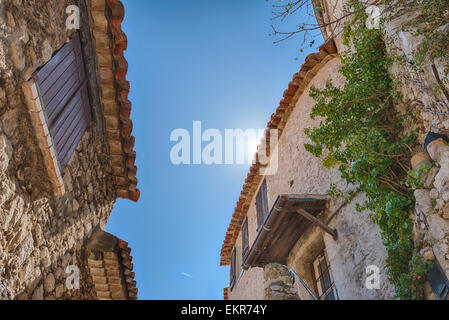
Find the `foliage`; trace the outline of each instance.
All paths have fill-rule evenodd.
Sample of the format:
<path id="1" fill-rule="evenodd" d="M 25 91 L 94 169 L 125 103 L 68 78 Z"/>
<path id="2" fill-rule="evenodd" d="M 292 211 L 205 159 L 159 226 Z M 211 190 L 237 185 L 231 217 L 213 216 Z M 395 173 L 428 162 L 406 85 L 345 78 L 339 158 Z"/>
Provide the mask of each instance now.
<path id="1" fill-rule="evenodd" d="M 444 58 L 447 62 L 449 59 L 449 36 L 440 28 L 448 24 L 449 16 L 449 0 L 377 0 L 370 3 L 383 7 L 382 18 L 385 20 L 393 19 L 400 15 L 403 16 L 407 14 L 416 15 L 413 20 L 407 24 L 402 26 L 402 31 L 409 31 L 415 35 L 423 37 L 423 41 L 416 53 L 412 63 L 422 64 L 425 61 L 430 61 L 439 58 Z M 333 32 L 338 29 L 342 25 L 344 18 L 363 15 L 365 8 L 351 0 L 343 17 L 336 18 L 331 21 L 315 21 L 315 13 L 319 13 L 324 12 L 325 8 L 322 8 L 319 1 L 314 2 L 311 0 L 273 0 L 276 4 L 272 5 L 273 9 L 273 20 L 279 20 L 283 21 L 289 17 L 295 16 L 301 18 L 301 22 L 295 26 L 297 28 L 289 31 L 280 32 L 272 26 L 274 36 L 278 36 L 281 38 L 274 43 L 280 42 L 300 34 L 304 35 L 301 51 L 307 42 L 310 47 L 316 42 L 307 38 L 315 38 L 322 27 L 326 27 Z M 315 5 L 315 11 L 313 8 L 313 2 Z M 449 68 L 448 62 L 445 67 Z"/>
<path id="2" fill-rule="evenodd" d="M 434 165 L 434 163 L 423 163 L 415 170 L 411 170 L 408 172 L 408 176 L 406 181 L 405 184 L 406 185 L 414 190 L 421 189 L 425 188 L 424 187 L 423 179 L 429 171 Z"/>
<path id="3" fill-rule="evenodd" d="M 449 1 L 445 0 L 428 0 L 424 1 L 420 0 L 408 0 L 406 4 L 409 12 L 420 12 L 419 16 L 411 23 L 402 27 L 403 31 L 411 31 L 414 35 L 423 37 L 423 41 L 415 55 L 415 62 L 421 64 L 426 61 L 431 61 L 440 58 L 449 59 L 449 39 L 446 32 L 442 32 L 441 27 L 448 24 L 449 16 Z M 403 1 L 393 0 L 388 0 L 387 2 L 397 2 L 403 5 Z"/>
<path id="4" fill-rule="evenodd" d="M 415 253 L 408 262 L 408 272 L 402 274 L 399 278 L 398 284 L 396 286 L 396 291 L 398 296 L 402 297 L 402 299 L 414 300 L 422 298 L 424 295 L 424 286 L 426 279 L 424 275 L 428 274 L 431 267 L 432 267 L 433 261 L 424 261 L 423 257 L 419 253 Z"/>
<path id="5" fill-rule="evenodd" d="M 343 23 L 344 17 L 339 18 L 328 22 L 321 21 L 317 22 L 316 15 L 326 15 L 325 8 L 320 6 L 320 2 L 309 0 L 265 0 L 268 2 L 272 2 L 273 14 L 272 21 L 276 21 L 284 22 L 289 18 L 295 19 L 295 27 L 292 26 L 290 30 L 284 31 L 278 30 L 276 26 L 272 24 L 272 29 L 273 33 L 269 35 L 279 37 L 274 43 L 278 43 L 298 35 L 302 34 L 303 38 L 302 42 L 300 44 L 300 53 L 307 47 L 312 47 L 317 43 L 316 39 L 321 37 L 321 28 L 328 27 L 334 30 Z"/>
<path id="6" fill-rule="evenodd" d="M 405 185 L 408 176 L 412 147 L 417 142 L 414 133 L 405 136 L 402 124 L 407 115 L 397 113 L 394 106 L 400 99 L 394 82 L 388 71 L 392 61 L 387 54 L 382 32 L 376 29 L 367 29 L 366 24 L 366 17 L 358 1 L 352 0 L 348 4 L 355 13 L 345 27 L 344 35 L 345 41 L 353 49 L 341 54 L 342 66 L 340 71 L 347 80 L 343 88 L 335 87 L 329 80 L 323 89 L 312 88 L 310 94 L 316 101 L 310 117 L 320 120 L 320 126 L 304 131 L 311 141 L 305 148 L 317 157 L 324 157 L 323 164 L 326 168 L 338 167 L 343 178 L 355 188 L 351 194 L 365 193 L 367 201 L 357 204 L 357 211 L 370 210 L 372 219 L 380 227 L 382 239 L 388 254 L 387 262 L 389 280 L 395 285 L 397 297 L 403 299 L 413 299 L 420 298 L 421 283 L 429 267 L 414 250 L 412 235 L 413 222 L 409 217 L 414 205 L 412 190 Z M 330 191 L 335 195 L 342 195 L 334 187 Z"/>

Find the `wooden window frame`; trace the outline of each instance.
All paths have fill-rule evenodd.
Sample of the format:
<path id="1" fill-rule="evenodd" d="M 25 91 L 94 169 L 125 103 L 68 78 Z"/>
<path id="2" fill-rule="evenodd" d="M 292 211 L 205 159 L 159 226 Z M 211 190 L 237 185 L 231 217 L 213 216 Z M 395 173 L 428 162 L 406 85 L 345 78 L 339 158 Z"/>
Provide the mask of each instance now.
<path id="1" fill-rule="evenodd" d="M 269 214 L 268 204 L 268 200 L 267 183 L 265 178 L 262 183 L 256 196 L 256 201 L 257 221 L 258 225 L 257 230 L 258 233 L 261 229 L 264 223 Z"/>
<path id="2" fill-rule="evenodd" d="M 314 279 L 314 285 L 318 299 L 321 300 L 325 299 L 332 294 L 334 294 L 335 300 L 338 300 L 338 293 L 336 288 L 335 283 L 327 253 L 324 248 L 313 260 L 311 263 L 312 272 Z M 327 272 L 329 278 L 330 284 L 327 289 L 322 287 L 321 279 Z M 325 266 L 325 271 L 319 269 L 320 265 L 324 260 Z"/>
<path id="3" fill-rule="evenodd" d="M 44 160 L 46 166 L 56 194 L 60 196 L 65 195 L 65 190 L 63 178 L 63 171 L 90 124 L 92 111 L 89 101 L 87 85 L 88 80 L 78 32 L 71 40 L 58 50 L 48 62 L 34 75 L 32 79 L 23 83 L 22 87 L 26 100 L 33 125 Z M 60 86 L 53 89 L 56 83 Z M 44 83 L 46 88 L 40 88 Z M 51 104 L 53 109 L 47 109 Z"/>

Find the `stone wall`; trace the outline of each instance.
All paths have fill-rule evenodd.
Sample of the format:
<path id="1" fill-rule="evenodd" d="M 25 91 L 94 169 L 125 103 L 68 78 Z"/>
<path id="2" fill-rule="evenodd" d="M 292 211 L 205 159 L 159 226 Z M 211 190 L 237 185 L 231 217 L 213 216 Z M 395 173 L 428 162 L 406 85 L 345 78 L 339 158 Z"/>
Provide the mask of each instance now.
<path id="1" fill-rule="evenodd" d="M 425 189 L 415 190 L 416 207 L 415 214 L 411 217 L 415 221 L 414 228 L 414 239 L 418 246 L 419 251 L 425 260 L 437 260 L 441 267 L 447 278 L 449 278 L 449 147 L 446 146 L 439 154 L 436 163 L 435 171 L 431 170 L 426 177 L 427 183 L 424 185 Z M 429 299 L 436 299 L 429 285 L 426 288 L 426 297 Z"/>
<path id="2" fill-rule="evenodd" d="M 422 143 L 427 132 L 436 132 L 449 133 L 449 100 L 442 94 L 437 94 L 435 89 L 440 87 L 435 74 L 435 71 L 447 90 L 449 86 L 449 71 L 445 66 L 447 62 L 440 59 L 432 61 L 428 60 L 423 65 L 419 66 L 406 63 L 396 63 L 391 69 L 392 74 L 398 79 L 400 85 L 399 88 L 404 97 L 404 101 L 407 106 L 413 108 L 418 118 L 418 122 L 420 131 L 420 139 Z M 390 55 L 397 57 L 403 57 L 410 61 L 415 59 L 413 55 L 422 44 L 422 38 L 406 31 L 400 31 L 402 26 L 414 23 L 415 16 L 405 15 L 403 16 L 399 15 L 389 22 L 385 24 L 384 28 L 386 33 L 386 37 L 389 41 L 388 47 Z M 441 32 L 447 34 L 449 30 L 449 23 L 442 28 Z"/>
<path id="3" fill-rule="evenodd" d="M 289 274 L 289 268 L 280 264 L 274 263 L 265 266 L 262 268 L 256 267 L 243 272 L 234 287 L 228 289 L 228 296 L 229 300 L 299 300 L 297 288 Z"/>
<path id="4" fill-rule="evenodd" d="M 448 135 L 449 131 L 449 98 L 440 91 L 442 85 L 447 91 L 449 87 L 449 75 L 448 62 L 441 59 L 427 60 L 421 65 L 406 63 L 395 63 L 391 69 L 392 74 L 397 78 L 400 84 L 399 88 L 403 96 L 404 106 L 412 109 L 417 118 L 416 123 L 407 124 L 410 129 L 417 129 L 419 133 L 419 142 L 423 144 L 428 132 L 433 132 Z M 414 237 L 418 250 L 425 260 L 437 260 L 449 279 L 449 152 L 444 149 L 435 161 L 435 165 L 426 176 L 424 184 L 425 189 L 415 191 L 416 207 L 415 213 L 411 217 L 414 221 Z M 408 60 L 415 60 L 415 54 L 423 44 L 423 38 L 403 29 L 404 25 L 411 30 L 419 25 L 419 12 L 409 12 L 405 9 L 402 14 L 397 14 L 386 22 L 383 27 L 388 41 L 388 49 L 391 56 L 402 57 Z M 430 287 L 427 282 L 426 287 L 426 298 L 435 299 Z M 449 30 L 449 23 L 438 29 L 443 34 L 447 34 Z M 421 147 L 417 152 L 424 151 Z"/>
<path id="5" fill-rule="evenodd" d="M 390 71 L 398 81 L 399 89 L 403 96 L 403 105 L 397 106 L 399 110 L 411 109 L 418 121 L 405 124 L 408 130 L 418 130 L 420 142 L 422 145 L 428 132 L 440 133 L 448 135 L 449 131 L 449 98 L 439 90 L 443 86 L 447 92 L 449 85 L 449 71 L 446 60 L 440 59 L 431 60 L 427 59 L 422 65 L 397 62 L 391 67 Z M 414 227 L 414 237 L 417 242 L 417 248 L 425 259 L 437 259 L 449 278 L 449 268 L 448 264 L 449 256 L 448 238 L 449 226 L 449 197 L 448 186 L 449 172 L 446 153 L 442 153 L 436 164 L 427 176 L 426 189 L 415 191 L 415 198 L 417 202 L 416 211 L 412 218 L 415 222 Z M 388 51 L 391 56 L 406 59 L 403 61 L 412 61 L 416 59 L 414 55 L 423 44 L 423 38 L 413 33 L 420 24 L 420 11 L 412 12 L 405 7 L 400 10 L 386 12 L 385 22 L 382 26 L 387 44 Z M 440 34 L 447 34 L 449 30 L 449 23 L 439 29 Z M 340 7 L 347 1 L 343 0 L 328 0 L 329 3 L 341 2 Z M 435 298 L 427 285 L 427 298 Z M 367 6 L 375 1 L 367 0 L 363 1 Z M 341 10 L 336 10 L 336 16 L 342 16 Z M 420 149 L 416 152 L 425 150 Z"/>
<path id="6" fill-rule="evenodd" d="M 449 153 L 445 151 L 439 155 L 434 168 L 430 171 L 425 184 L 426 189 L 415 191 L 416 206 L 414 232 L 415 239 L 419 244 L 418 248 L 425 259 L 437 259 L 449 279 Z M 429 60 L 421 66 L 416 66 L 405 64 L 396 64 L 392 69 L 393 74 L 403 83 L 400 88 L 406 104 L 413 108 L 418 118 L 419 132 L 419 140 L 422 144 L 428 132 L 433 132 L 448 135 L 449 131 L 449 101 L 447 96 L 437 92 L 436 88 L 440 88 L 436 74 L 448 91 L 449 85 L 449 69 L 445 67 L 448 62 L 441 59 Z M 400 15 L 385 26 L 388 36 L 393 40 L 389 50 L 391 54 L 397 56 L 404 56 L 411 60 L 415 51 L 422 45 L 422 38 L 405 31 L 397 31 L 399 26 L 416 23 L 416 15 L 410 14 L 408 15 Z M 441 32 L 446 34 L 449 30 L 449 23 L 441 28 Z M 434 298 L 433 294 L 427 286 L 427 298 Z"/>
<path id="7" fill-rule="evenodd" d="M 20 0 L 5 0 L 0 2 L 0 229 L 0 293 L 2 297 L 26 299 L 71 299 L 95 298 L 89 279 L 82 247 L 96 226 L 105 227 L 115 201 L 112 175 L 108 157 L 109 151 L 105 141 L 101 117 L 94 116 L 94 121 L 86 132 L 64 172 L 64 181 L 66 192 L 62 197 L 55 197 L 36 139 L 21 88 L 22 82 L 29 79 L 35 70 L 47 62 L 57 50 L 74 34 L 65 28 L 66 10 L 67 5 L 78 4 L 82 10 L 81 35 L 89 79 L 89 93 L 94 115 L 98 115 L 100 109 L 93 65 L 94 61 L 89 54 L 88 22 L 83 1 L 55 0 L 24 1 Z M 71 291 L 66 288 L 66 268 L 71 264 L 81 269 L 81 289 Z"/>
<path id="8" fill-rule="evenodd" d="M 442 59 L 427 60 L 421 65 L 406 62 L 416 60 L 415 54 L 423 44 L 423 37 L 414 34 L 420 23 L 420 11 L 411 12 L 406 6 L 398 10 L 385 12 L 385 22 L 381 27 L 384 32 L 389 54 L 394 57 L 401 58 L 403 62 L 395 62 L 390 71 L 399 84 L 399 89 L 403 96 L 403 105 L 397 106 L 399 111 L 412 110 L 418 121 L 405 123 L 406 130 L 418 130 L 418 140 L 422 145 L 428 132 L 434 132 L 449 135 L 449 97 L 440 90 L 445 87 L 446 93 L 449 87 L 449 75 L 448 62 Z M 448 265 L 449 255 L 448 239 L 449 225 L 449 191 L 448 184 L 449 174 L 447 154 L 443 152 L 427 176 L 425 183 L 426 189 L 415 191 L 416 211 L 411 218 L 415 221 L 414 228 L 414 237 L 417 244 L 417 249 L 426 260 L 437 259 L 448 277 L 449 273 Z M 334 17 L 341 17 L 343 13 L 341 9 L 347 1 L 343 0 L 326 0 L 328 7 L 336 9 L 333 11 Z M 442 35 L 447 34 L 449 30 L 449 23 L 437 29 Z M 427 283 L 426 288 L 426 296 L 431 299 L 435 298 Z M 375 2 L 374 0 L 362 0 L 366 7 Z M 342 49 L 341 42 L 337 40 L 337 46 Z M 417 148 L 416 152 L 425 151 Z M 382 5 L 376 4 L 382 9 Z"/>
<path id="9" fill-rule="evenodd" d="M 401 64 L 397 63 L 391 68 L 391 72 L 398 78 L 398 83 L 406 104 L 415 107 L 416 114 L 419 118 L 419 123 L 422 134 L 429 131 L 436 132 L 444 131 L 449 133 L 449 111 L 447 98 L 441 94 L 435 94 L 435 88 L 439 86 L 434 72 L 433 65 L 446 89 L 449 87 L 448 69 L 444 67 L 448 62 L 438 59 L 434 61 L 428 61 L 419 67 L 409 63 Z M 390 54 L 397 57 L 403 56 L 410 60 L 414 60 L 413 54 L 422 44 L 423 38 L 404 29 L 415 29 L 419 24 L 419 12 L 410 12 L 406 7 L 384 12 L 385 7 L 378 0 L 359 0 L 367 7 L 373 4 L 379 7 L 385 19 L 382 29 L 385 33 L 385 37 L 388 43 L 387 48 Z M 322 0 L 326 11 L 327 22 L 338 20 L 345 15 L 344 8 L 348 0 Z M 327 33 L 336 35 L 336 42 L 339 52 L 346 50 L 341 38 L 344 18 L 341 23 L 330 25 Z M 442 34 L 446 34 L 449 30 L 449 23 L 439 29 Z M 337 29 L 332 33 L 331 29 Z"/>
<path id="10" fill-rule="evenodd" d="M 289 269 L 287 267 L 277 263 L 272 263 L 264 266 L 264 283 L 265 291 L 264 300 L 299 300 L 299 298 L 296 287 L 294 285 L 294 279 L 290 275 Z"/>

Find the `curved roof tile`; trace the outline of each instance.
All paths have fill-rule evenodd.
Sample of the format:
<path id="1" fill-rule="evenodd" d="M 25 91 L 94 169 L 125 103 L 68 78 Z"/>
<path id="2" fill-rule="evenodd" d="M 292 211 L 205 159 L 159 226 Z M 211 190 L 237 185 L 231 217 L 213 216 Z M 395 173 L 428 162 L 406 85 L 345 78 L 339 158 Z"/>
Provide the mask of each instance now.
<path id="1" fill-rule="evenodd" d="M 94 47 L 98 60 L 103 62 L 96 68 L 99 76 L 99 82 L 104 109 L 107 137 L 108 135 L 111 158 L 111 164 L 115 178 L 117 197 L 138 201 L 141 193 L 137 187 L 137 168 L 135 164 L 136 156 L 134 149 L 136 139 L 132 136 L 133 124 L 130 118 L 132 105 L 128 98 L 130 90 L 130 84 L 126 79 L 128 68 L 128 63 L 124 56 L 124 52 L 127 48 L 127 38 L 121 27 L 125 14 L 124 5 L 118 0 L 93 0 L 89 1 Z M 112 70 L 114 76 L 112 80 L 106 76 Z"/>

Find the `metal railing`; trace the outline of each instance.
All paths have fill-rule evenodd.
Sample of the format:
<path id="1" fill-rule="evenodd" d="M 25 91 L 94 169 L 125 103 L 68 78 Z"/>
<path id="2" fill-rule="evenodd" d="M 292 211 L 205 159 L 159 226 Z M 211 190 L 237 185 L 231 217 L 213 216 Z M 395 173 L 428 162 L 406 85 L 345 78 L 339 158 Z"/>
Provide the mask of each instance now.
<path id="1" fill-rule="evenodd" d="M 313 299 L 314 300 L 319 300 L 313 293 L 301 278 L 293 269 L 291 269 L 289 270 L 290 274 L 290 277 L 294 282 L 295 278 L 296 278 L 307 291 L 309 294 Z"/>

